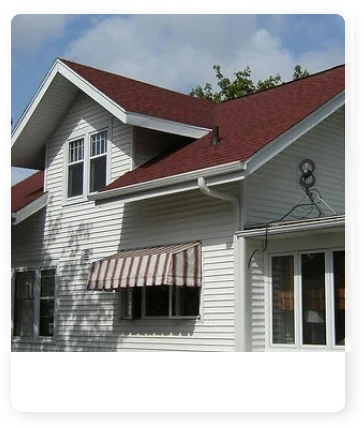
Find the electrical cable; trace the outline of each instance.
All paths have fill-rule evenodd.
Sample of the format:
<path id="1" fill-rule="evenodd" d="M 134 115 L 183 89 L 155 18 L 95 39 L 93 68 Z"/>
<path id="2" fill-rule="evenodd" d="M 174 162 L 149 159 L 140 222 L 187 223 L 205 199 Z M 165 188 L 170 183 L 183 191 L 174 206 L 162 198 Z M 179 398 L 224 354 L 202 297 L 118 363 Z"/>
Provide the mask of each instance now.
<path id="1" fill-rule="evenodd" d="M 265 235 L 265 242 L 264 247 L 262 251 L 263 255 L 265 251 L 266 251 L 268 242 L 268 228 L 272 222 L 270 222 L 266 224 Z M 251 262 L 254 256 L 260 249 L 255 249 L 249 259 L 248 264 L 248 268 L 250 268 Z"/>
<path id="2" fill-rule="evenodd" d="M 253 257 L 259 251 L 265 252 L 268 244 L 268 229 L 271 224 L 275 222 L 281 222 L 290 215 L 294 218 L 303 220 L 309 217 L 315 208 L 318 211 L 319 217 L 324 216 L 324 213 L 318 205 L 318 204 L 322 203 L 336 215 L 337 214 L 323 199 L 319 190 L 313 187 L 316 181 L 313 171 L 315 170 L 315 164 L 311 159 L 305 158 L 299 163 L 299 168 L 302 173 L 299 182 L 300 187 L 305 194 L 305 196 L 301 198 L 299 202 L 278 220 L 274 220 L 266 224 L 265 235 L 265 241 L 263 250 L 255 249 L 251 255 L 248 262 L 248 268 L 250 268 Z M 296 216 L 292 213 L 299 208 L 307 211 L 304 216 Z M 309 203 L 302 203 L 306 196 L 309 200 Z M 317 201 L 314 196 L 314 192 L 316 192 Z"/>

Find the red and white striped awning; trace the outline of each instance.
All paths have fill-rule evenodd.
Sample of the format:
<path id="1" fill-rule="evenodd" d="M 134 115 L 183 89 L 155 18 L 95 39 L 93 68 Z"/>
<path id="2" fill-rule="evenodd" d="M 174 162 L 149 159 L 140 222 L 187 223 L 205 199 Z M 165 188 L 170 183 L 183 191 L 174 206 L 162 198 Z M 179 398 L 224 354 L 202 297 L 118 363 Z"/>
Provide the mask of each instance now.
<path id="1" fill-rule="evenodd" d="M 201 284 L 201 246 L 200 242 L 183 244 L 123 251 L 105 259 L 92 263 L 87 283 L 87 290 L 104 290 L 109 291 L 127 287 L 144 286 L 152 286 L 169 285 L 199 287 Z"/>

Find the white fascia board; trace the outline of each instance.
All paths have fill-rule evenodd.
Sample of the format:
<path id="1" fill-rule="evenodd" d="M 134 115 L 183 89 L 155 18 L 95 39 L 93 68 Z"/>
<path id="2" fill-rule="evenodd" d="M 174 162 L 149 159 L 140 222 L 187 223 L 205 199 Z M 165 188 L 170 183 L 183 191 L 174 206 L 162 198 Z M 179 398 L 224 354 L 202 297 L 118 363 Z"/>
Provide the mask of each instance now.
<path id="1" fill-rule="evenodd" d="M 185 136 L 197 139 L 202 137 L 212 130 L 211 129 L 199 127 L 181 123 L 158 118 L 143 114 L 127 111 L 118 104 L 109 98 L 102 92 L 96 88 L 70 68 L 61 62 L 58 63 L 58 71 L 66 78 L 78 87 L 99 104 L 116 117 L 123 123 L 161 131 Z"/>
<path id="2" fill-rule="evenodd" d="M 173 133 L 197 139 L 207 134 L 211 129 L 160 119 L 150 116 L 127 111 L 96 88 L 61 61 L 57 59 L 45 77 L 37 91 L 12 132 L 12 146 L 21 133 L 32 116 L 55 77 L 58 72 L 64 77 L 89 96 L 122 122 L 126 124 L 148 127 L 152 129 Z"/>
<path id="3" fill-rule="evenodd" d="M 229 182 L 238 181 L 242 179 L 245 168 L 244 162 L 237 161 L 231 163 L 180 174 L 163 178 L 152 180 L 137 184 L 104 191 L 87 196 L 89 200 L 102 200 L 106 199 L 117 198 L 124 202 L 127 202 L 156 197 L 188 190 L 198 189 L 197 181 L 199 177 L 207 178 L 207 185 L 214 185 L 223 184 Z"/>
<path id="4" fill-rule="evenodd" d="M 196 139 L 200 139 L 212 130 L 209 128 L 199 127 L 180 123 L 164 119 L 157 118 L 147 115 L 138 113 L 128 112 L 126 115 L 126 124 L 128 124 L 136 126 L 155 130 L 173 134 L 189 137 Z"/>
<path id="5" fill-rule="evenodd" d="M 254 155 L 246 161 L 246 170 L 245 177 L 251 174 L 281 152 L 298 139 L 316 126 L 345 104 L 345 91 L 342 91 L 301 121 L 284 133 L 261 149 Z"/>
<path id="6" fill-rule="evenodd" d="M 107 97 L 99 90 L 92 85 L 85 79 L 79 75 L 69 67 L 62 62 L 57 59 L 57 71 L 68 80 L 85 93 L 91 98 L 124 123 L 126 123 L 126 111 L 119 106 L 118 104 L 111 100 Z"/>
<path id="7" fill-rule="evenodd" d="M 48 193 L 45 193 L 40 197 L 34 201 L 33 201 L 18 211 L 14 213 L 13 212 L 11 216 L 12 220 L 12 226 L 14 226 L 20 223 L 34 214 L 46 206 L 48 201 Z"/>
<path id="8" fill-rule="evenodd" d="M 235 233 L 237 237 L 252 238 L 264 237 L 267 233 L 270 235 L 274 235 L 307 231 L 321 230 L 341 227 L 341 228 L 345 226 L 345 215 L 338 215 L 340 216 L 322 217 L 297 221 L 290 221 L 279 223 L 280 222 L 269 224 L 267 226 L 249 229 Z"/>
<path id="9" fill-rule="evenodd" d="M 58 65 L 56 61 L 48 72 L 26 109 L 12 131 L 11 140 L 12 147 L 15 142 L 24 129 L 29 120 L 38 106 L 44 95 L 48 89 L 56 75 L 58 70 Z"/>
<path id="10" fill-rule="evenodd" d="M 345 104 L 345 92 L 344 90 L 276 139 L 261 149 L 249 159 L 245 161 L 236 161 L 228 164 L 224 164 L 213 167 L 174 176 L 163 178 L 102 192 L 89 196 L 89 200 L 100 200 L 112 198 L 118 198 L 122 201 L 135 201 L 147 198 L 157 197 L 192 189 L 198 188 L 197 182 L 193 181 L 201 177 L 207 178 L 219 175 L 219 177 L 213 177 L 209 179 L 207 185 L 218 185 L 245 179 L 249 175 L 262 166 L 278 154 Z"/>
<path id="11" fill-rule="evenodd" d="M 123 203 L 135 202 L 143 200 L 175 194 L 187 191 L 195 190 L 199 190 L 198 179 L 200 177 L 195 177 L 194 179 L 178 184 L 171 185 L 155 189 L 156 188 L 150 188 L 152 189 L 132 193 L 126 195 L 109 197 L 104 199 L 105 200 L 114 198 Z M 243 174 L 243 170 L 217 176 L 213 176 L 206 179 L 206 185 L 210 187 L 234 182 L 241 181 Z M 92 195 L 88 200 L 102 200 Z M 204 178 L 206 176 L 200 176 Z"/>

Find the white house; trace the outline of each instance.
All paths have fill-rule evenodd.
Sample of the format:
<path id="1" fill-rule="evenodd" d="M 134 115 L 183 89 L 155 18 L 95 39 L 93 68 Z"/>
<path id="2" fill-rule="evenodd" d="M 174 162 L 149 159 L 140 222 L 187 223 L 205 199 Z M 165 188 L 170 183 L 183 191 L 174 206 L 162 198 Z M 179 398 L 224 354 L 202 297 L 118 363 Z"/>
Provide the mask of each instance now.
<path id="1" fill-rule="evenodd" d="M 345 67 L 341 66 L 238 99 L 216 104 L 58 58 L 12 132 L 12 165 L 41 170 L 12 188 L 12 351 L 343 351 L 345 342 L 345 207 L 344 203 L 345 109 Z"/>

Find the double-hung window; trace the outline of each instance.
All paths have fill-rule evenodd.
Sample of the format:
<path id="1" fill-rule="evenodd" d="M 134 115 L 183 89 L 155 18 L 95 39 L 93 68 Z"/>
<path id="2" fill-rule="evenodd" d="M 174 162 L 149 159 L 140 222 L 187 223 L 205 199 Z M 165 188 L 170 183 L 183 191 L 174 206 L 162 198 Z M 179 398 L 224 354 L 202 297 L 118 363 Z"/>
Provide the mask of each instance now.
<path id="1" fill-rule="evenodd" d="M 345 344 L 345 250 L 330 250 L 299 252 L 282 255 L 272 255 L 271 260 L 271 324 L 271 346 L 289 346 L 306 348 L 317 346 L 332 349 Z"/>
<path id="2" fill-rule="evenodd" d="M 95 132 L 90 132 L 81 137 L 68 142 L 68 180 L 67 197 L 72 198 L 88 194 L 99 190 L 107 184 L 107 160 L 108 148 L 107 129 Z"/>
<path id="3" fill-rule="evenodd" d="M 94 192 L 100 189 L 106 185 L 107 149 L 107 131 L 98 132 L 98 133 L 90 135 L 90 165 L 89 178 L 90 176 L 89 185 L 89 192 Z"/>
<path id="4" fill-rule="evenodd" d="M 39 336 L 45 337 L 54 335 L 54 321 L 55 299 L 55 269 L 42 269 L 40 278 L 39 315 Z"/>
<path id="5" fill-rule="evenodd" d="M 34 295 L 35 275 L 36 271 L 15 272 L 15 282 L 14 305 L 13 328 L 13 336 L 33 336 L 34 318 L 34 304 L 35 300 Z"/>
<path id="6" fill-rule="evenodd" d="M 55 313 L 55 296 L 56 270 L 53 268 L 18 270 L 14 272 L 13 277 L 13 336 L 26 337 L 54 337 Z"/>
<path id="7" fill-rule="evenodd" d="M 83 194 L 84 182 L 84 169 L 85 157 L 84 142 L 84 138 L 81 138 L 74 141 L 69 142 L 69 153 L 68 176 L 68 197 L 78 196 Z"/>

